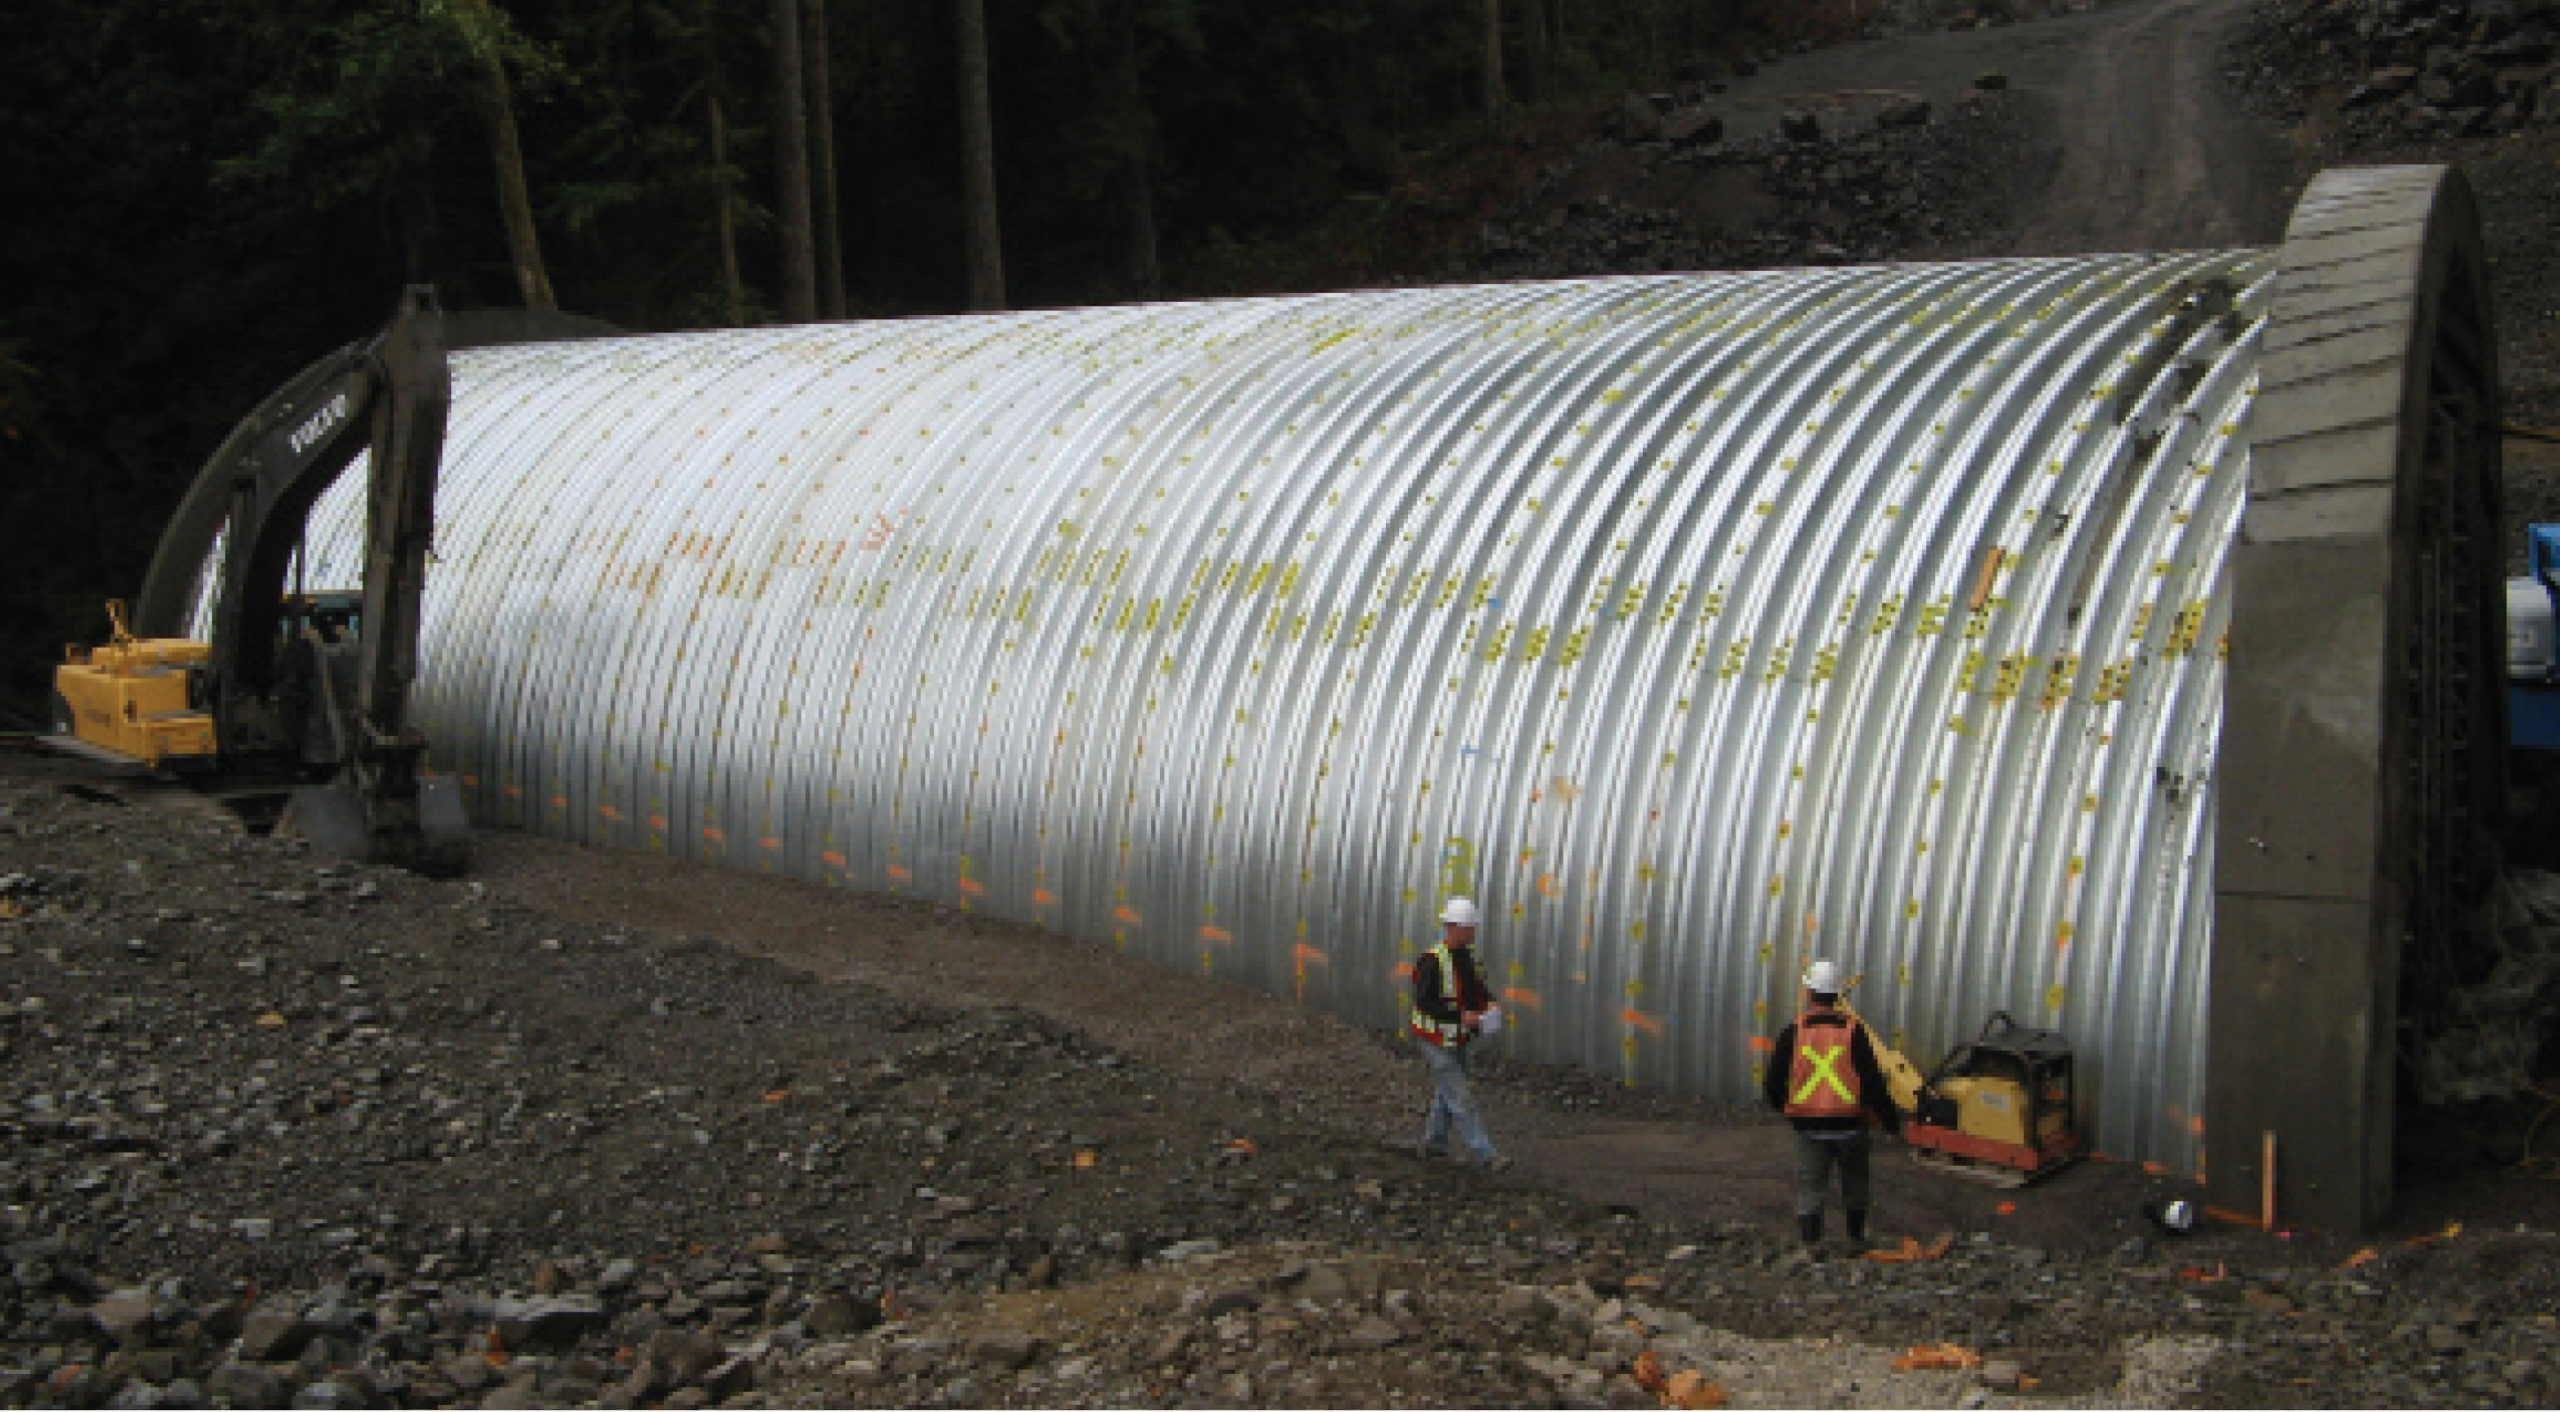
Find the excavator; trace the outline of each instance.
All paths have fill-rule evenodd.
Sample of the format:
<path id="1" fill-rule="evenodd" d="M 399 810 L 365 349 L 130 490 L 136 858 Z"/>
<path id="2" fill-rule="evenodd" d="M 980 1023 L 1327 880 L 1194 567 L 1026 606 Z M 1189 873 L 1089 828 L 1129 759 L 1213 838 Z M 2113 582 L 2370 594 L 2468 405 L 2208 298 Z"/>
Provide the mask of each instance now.
<path id="1" fill-rule="evenodd" d="M 276 824 L 330 854 L 445 876 L 467 865 L 468 823 L 453 779 L 424 769 L 427 739 L 409 716 L 436 486 L 451 391 L 444 318 L 432 287 L 410 286 L 380 334 L 349 347 L 290 415 L 241 438 L 230 468 L 230 503 L 207 640 L 134 636 L 121 602 L 109 604 L 112 639 L 94 650 L 72 646 L 56 672 L 53 745 L 75 755 L 184 778 L 230 802 L 282 800 Z M 366 543 L 360 592 L 288 592 L 312 506 L 361 450 L 370 450 Z"/>

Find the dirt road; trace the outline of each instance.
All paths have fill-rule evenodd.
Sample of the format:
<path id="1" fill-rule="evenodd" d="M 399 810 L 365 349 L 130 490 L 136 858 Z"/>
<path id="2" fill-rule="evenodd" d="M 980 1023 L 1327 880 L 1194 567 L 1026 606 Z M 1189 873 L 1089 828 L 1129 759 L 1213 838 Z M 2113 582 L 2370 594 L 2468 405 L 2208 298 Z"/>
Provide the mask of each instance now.
<path id="1" fill-rule="evenodd" d="M 1395 1041 L 1225 982 L 1169 973 L 1101 947 L 1006 922 L 702 866 L 516 837 L 488 853 L 478 875 L 496 898 L 542 912 L 701 935 L 828 981 L 847 981 L 917 1003 L 1025 1010 L 1212 1090 L 1240 1093 L 1345 1139 L 1400 1147 L 1416 1136 L 1426 1093 L 1418 1064 Z M 1583 1074 L 1504 1064 L 1496 1053 L 1481 1070 L 1491 1126 L 1529 1182 L 1669 1221 L 1747 1227 L 1779 1237 L 1789 1228 L 1790 1155 L 1785 1127 L 1755 1111 L 1631 1091 Z M 1921 1170 L 1894 1153 L 1878 1165 L 1879 1203 L 1896 1231 L 1990 1230 L 2056 1250 L 2103 1252 L 2137 1232 L 2141 1201 L 2185 1185 L 2114 1164 L 2084 1167 L 2019 1203 L 2006 1193 Z"/>
<path id="2" fill-rule="evenodd" d="M 1961 101 L 1983 75 L 1997 74 L 2044 138 L 2041 170 L 2025 176 L 2014 198 L 2021 219 L 2008 254 L 2055 254 L 2261 245 L 2278 241 L 2296 191 L 2285 136 L 2238 106 L 2220 80 L 2222 48 L 2251 10 L 2247 0 L 2125 0 L 2079 14 L 1987 29 L 1909 35 L 1807 53 L 1734 83 L 1716 105 L 1737 137 L 1775 130 L 1780 112 L 1799 110 L 1855 116 L 1892 94 L 1917 94 L 1941 111 Z"/>

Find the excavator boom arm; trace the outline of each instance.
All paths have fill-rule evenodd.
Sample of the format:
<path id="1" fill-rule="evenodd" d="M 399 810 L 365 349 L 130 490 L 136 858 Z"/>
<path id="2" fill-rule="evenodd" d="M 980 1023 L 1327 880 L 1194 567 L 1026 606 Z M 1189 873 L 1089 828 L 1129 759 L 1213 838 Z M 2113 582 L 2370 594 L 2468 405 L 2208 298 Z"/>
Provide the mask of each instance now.
<path id="1" fill-rule="evenodd" d="M 431 289 L 414 286 L 404 292 L 402 308 L 376 346 L 374 361 L 379 381 L 372 422 L 372 457 L 357 709 L 366 733 L 380 741 L 406 737 L 409 690 L 417 675 L 417 649 L 426 562 L 431 548 L 434 502 L 451 390 L 442 321 Z"/>

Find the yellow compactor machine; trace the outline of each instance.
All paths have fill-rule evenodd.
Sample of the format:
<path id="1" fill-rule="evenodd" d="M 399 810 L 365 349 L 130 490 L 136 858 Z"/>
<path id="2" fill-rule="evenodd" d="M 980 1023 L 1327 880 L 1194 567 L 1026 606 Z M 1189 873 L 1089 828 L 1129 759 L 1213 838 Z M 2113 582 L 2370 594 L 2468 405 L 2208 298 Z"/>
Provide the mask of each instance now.
<path id="1" fill-rule="evenodd" d="M 2078 1161 L 2087 1151 L 2077 1124 L 2073 1055 L 2068 1039 L 2061 1032 L 2020 1026 L 2005 1012 L 1995 1012 L 1975 1039 L 1956 1045 L 1934 1071 L 1925 1074 L 1846 1005 L 1853 1021 L 1866 1030 L 1893 1100 L 1905 1118 L 1903 1138 L 1925 1164 L 1996 1185 L 2019 1187 Z"/>

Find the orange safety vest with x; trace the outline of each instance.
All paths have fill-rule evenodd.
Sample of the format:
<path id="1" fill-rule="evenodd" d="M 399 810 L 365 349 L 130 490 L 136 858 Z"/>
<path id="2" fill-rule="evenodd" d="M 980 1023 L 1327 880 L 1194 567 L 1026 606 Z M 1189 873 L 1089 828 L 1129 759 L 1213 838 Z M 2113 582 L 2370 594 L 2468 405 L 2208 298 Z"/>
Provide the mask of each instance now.
<path id="1" fill-rule="evenodd" d="M 1852 1118 L 1862 1116 L 1861 1081 L 1852 1057 L 1856 1028 L 1845 1016 L 1832 1012 L 1814 1012 L 1800 1016 L 1794 1030 L 1794 1044 L 1784 1112 L 1788 1118 Z"/>

